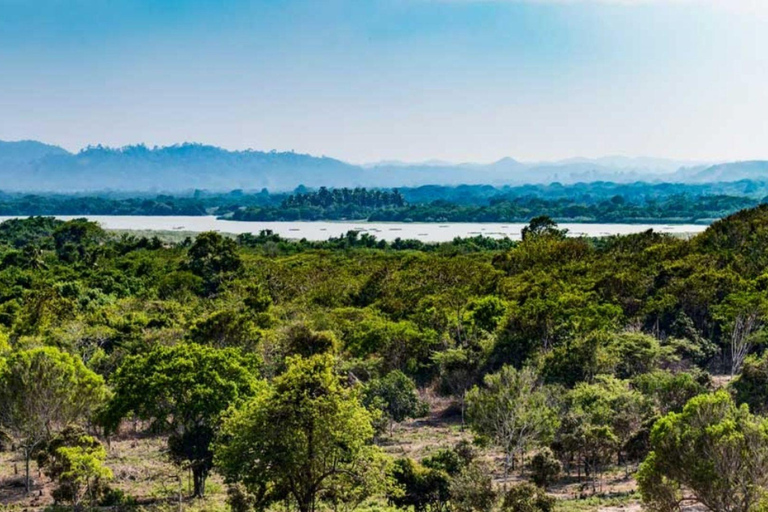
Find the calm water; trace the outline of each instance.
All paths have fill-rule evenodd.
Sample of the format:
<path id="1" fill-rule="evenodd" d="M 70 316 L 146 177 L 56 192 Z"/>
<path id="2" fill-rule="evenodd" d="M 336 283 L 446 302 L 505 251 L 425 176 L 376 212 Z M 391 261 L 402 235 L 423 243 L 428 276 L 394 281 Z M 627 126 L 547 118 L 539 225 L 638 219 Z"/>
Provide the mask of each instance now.
<path id="1" fill-rule="evenodd" d="M 192 232 L 215 231 L 238 234 L 243 233 L 255 233 L 267 229 L 287 238 L 305 238 L 309 240 L 323 240 L 345 234 L 351 230 L 370 233 L 379 239 L 392 240 L 397 238 L 421 240 L 427 242 L 449 241 L 456 237 L 469 237 L 479 235 L 519 239 L 521 230 L 526 224 L 476 223 L 378 223 L 356 222 L 243 222 L 219 220 L 212 216 L 199 217 L 189 216 L 161 217 L 155 216 L 84 216 L 100 224 L 106 229 L 139 230 L 188 231 Z M 651 229 L 666 233 L 699 233 L 706 229 L 705 225 L 625 224 L 560 224 L 561 228 L 567 228 L 572 236 L 603 236 L 636 233 Z M 60 216 L 65 220 L 83 216 L 71 217 Z M 12 217 L 0 217 L 1 221 Z"/>

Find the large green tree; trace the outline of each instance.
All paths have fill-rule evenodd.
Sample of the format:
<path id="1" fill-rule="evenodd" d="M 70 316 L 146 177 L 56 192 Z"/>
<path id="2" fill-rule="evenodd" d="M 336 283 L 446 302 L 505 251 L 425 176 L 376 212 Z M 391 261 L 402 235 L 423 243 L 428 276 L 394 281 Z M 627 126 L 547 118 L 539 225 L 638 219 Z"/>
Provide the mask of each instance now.
<path id="1" fill-rule="evenodd" d="M 242 483 L 249 492 L 260 510 L 275 502 L 287 500 L 295 503 L 301 512 L 314 512 L 319 502 L 357 503 L 370 494 L 380 490 L 385 481 L 386 461 L 378 448 L 371 445 L 373 430 L 370 413 L 361 404 L 356 390 L 345 386 L 344 379 L 335 369 L 336 360 L 330 354 L 319 354 L 306 359 L 298 356 L 289 358 L 285 372 L 275 378 L 274 382 L 226 419 L 216 451 L 216 464 L 229 483 Z"/>
<path id="2" fill-rule="evenodd" d="M 722 391 L 693 398 L 680 413 L 670 413 L 658 421 L 653 428 L 651 436 L 652 451 L 641 466 L 638 475 L 639 488 L 647 509 L 654 511 L 680 510 L 684 504 L 697 503 L 714 512 L 751 512 L 764 502 L 768 488 L 768 420 L 751 414 L 746 406 L 737 407 L 727 392 Z"/>
<path id="3" fill-rule="evenodd" d="M 189 467 L 192 471 L 195 497 L 203 497 L 205 490 L 205 483 L 213 464 L 211 444 L 219 427 L 223 412 L 255 394 L 262 384 L 257 378 L 257 360 L 234 349 L 219 349 L 190 343 L 169 347 L 159 346 L 147 354 L 128 357 L 112 378 L 115 393 L 104 416 L 107 427 L 112 431 L 118 427 L 121 419 L 131 414 L 154 423 L 171 434 L 168 440 L 170 455 L 177 464 Z"/>
<path id="4" fill-rule="evenodd" d="M 187 266 L 191 272 L 202 279 L 205 295 L 212 295 L 218 292 L 223 282 L 242 267 L 242 262 L 237 251 L 237 245 L 234 240 L 223 236 L 216 232 L 205 232 L 198 235 L 188 251 L 188 257 Z"/>
<path id="5" fill-rule="evenodd" d="M 25 453 L 25 488 L 28 493 L 30 489 L 29 462 L 35 448 L 48 437 L 91 414 L 104 400 L 107 392 L 103 379 L 85 366 L 80 359 L 51 346 L 13 352 L 4 360 L 0 360 L 0 425 Z"/>

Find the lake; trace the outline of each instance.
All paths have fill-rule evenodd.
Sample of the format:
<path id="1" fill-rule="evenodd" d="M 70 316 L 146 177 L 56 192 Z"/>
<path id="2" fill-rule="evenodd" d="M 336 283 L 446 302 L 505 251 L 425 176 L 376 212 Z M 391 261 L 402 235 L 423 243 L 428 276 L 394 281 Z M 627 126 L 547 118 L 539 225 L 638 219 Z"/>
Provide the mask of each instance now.
<path id="1" fill-rule="evenodd" d="M 262 230 L 268 229 L 284 237 L 317 241 L 339 236 L 351 230 L 370 233 L 377 238 L 390 241 L 396 239 L 416 239 L 428 242 L 440 242 L 449 241 L 456 237 L 468 237 L 480 235 L 498 238 L 507 236 L 512 239 L 520 239 L 521 229 L 527 224 L 503 223 L 398 223 L 354 222 L 244 222 L 220 220 L 211 216 L 58 216 L 64 220 L 85 217 L 102 225 L 105 229 L 130 230 L 186 231 L 191 232 L 216 231 L 235 234 L 246 233 L 258 234 Z M 636 233 L 651 229 L 664 233 L 681 234 L 696 234 L 706 229 L 706 225 L 642 224 L 577 224 L 563 223 L 559 227 L 568 229 L 570 235 L 595 237 Z M 1 221 L 14 217 L 0 217 Z"/>

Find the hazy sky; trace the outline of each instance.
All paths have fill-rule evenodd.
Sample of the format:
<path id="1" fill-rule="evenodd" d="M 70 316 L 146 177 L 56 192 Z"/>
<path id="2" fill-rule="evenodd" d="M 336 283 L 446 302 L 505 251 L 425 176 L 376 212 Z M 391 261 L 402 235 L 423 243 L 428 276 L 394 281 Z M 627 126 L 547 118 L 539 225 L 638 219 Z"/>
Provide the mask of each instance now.
<path id="1" fill-rule="evenodd" d="M 231 148 L 278 149 L 323 154 L 357 162 L 391 159 L 413 160 L 488 161 L 507 156 L 528 160 L 619 154 L 710 160 L 768 158 L 768 0 L 249 0 L 0 0 L 0 140 L 37 139 L 76 149 L 89 144 L 204 142 Z"/>

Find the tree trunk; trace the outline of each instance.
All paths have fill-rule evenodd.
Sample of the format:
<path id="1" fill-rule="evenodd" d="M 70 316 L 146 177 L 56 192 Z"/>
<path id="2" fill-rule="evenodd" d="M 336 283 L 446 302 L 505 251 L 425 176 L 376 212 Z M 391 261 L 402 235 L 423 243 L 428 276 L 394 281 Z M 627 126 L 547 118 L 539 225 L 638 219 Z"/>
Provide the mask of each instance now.
<path id="1" fill-rule="evenodd" d="M 205 491 L 205 485 L 207 476 L 207 472 L 204 467 L 197 465 L 192 467 L 194 491 L 193 494 L 195 498 L 203 498 Z"/>
<path id="2" fill-rule="evenodd" d="M 506 495 L 507 487 L 507 482 L 509 473 L 510 461 L 510 454 L 505 454 L 504 467 L 504 477 L 503 490 Z"/>
<path id="3" fill-rule="evenodd" d="M 25 447 L 24 451 L 25 457 L 25 495 L 29 495 L 31 489 L 30 482 L 30 463 L 31 451 L 29 447 Z"/>

